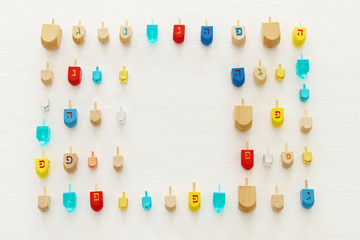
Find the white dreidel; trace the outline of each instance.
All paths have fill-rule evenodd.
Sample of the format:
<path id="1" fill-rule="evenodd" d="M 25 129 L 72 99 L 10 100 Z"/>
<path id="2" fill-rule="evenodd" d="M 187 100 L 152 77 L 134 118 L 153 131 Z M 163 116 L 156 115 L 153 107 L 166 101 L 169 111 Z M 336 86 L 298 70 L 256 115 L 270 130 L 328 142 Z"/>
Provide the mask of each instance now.
<path id="1" fill-rule="evenodd" d="M 268 167 L 272 166 L 273 160 L 273 154 L 269 152 L 269 149 L 267 148 L 265 153 L 263 155 L 263 161 L 264 165 Z"/>

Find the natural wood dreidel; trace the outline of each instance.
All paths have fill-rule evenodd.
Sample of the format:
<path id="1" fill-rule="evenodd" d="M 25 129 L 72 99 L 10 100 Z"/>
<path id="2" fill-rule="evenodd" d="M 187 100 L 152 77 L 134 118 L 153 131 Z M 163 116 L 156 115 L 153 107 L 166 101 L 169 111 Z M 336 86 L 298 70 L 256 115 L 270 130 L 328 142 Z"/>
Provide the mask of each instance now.
<path id="1" fill-rule="evenodd" d="M 64 153 L 63 156 L 63 166 L 64 170 L 70 173 L 74 172 L 77 168 L 78 164 L 78 155 L 76 153 L 72 153 L 72 146 L 70 146 L 69 149 L 69 153 Z"/>
<path id="2" fill-rule="evenodd" d="M 91 155 L 88 159 L 88 165 L 91 170 L 95 170 L 97 168 L 97 164 L 98 160 L 96 156 L 94 154 L 94 150 L 93 152 L 92 150 Z"/>
<path id="3" fill-rule="evenodd" d="M 308 117 L 308 112 L 306 108 L 305 111 L 305 116 L 303 117 L 301 117 L 300 122 L 300 128 L 303 133 L 309 133 L 312 128 L 312 117 Z"/>
<path id="4" fill-rule="evenodd" d="M 91 121 L 92 125 L 97 126 L 101 124 L 101 118 L 102 114 L 100 109 L 99 111 L 97 108 L 97 102 L 95 102 L 94 105 L 94 110 L 91 110 L 90 113 L 90 123 Z"/>
<path id="5" fill-rule="evenodd" d="M 279 22 L 271 22 L 271 17 L 269 17 L 269 21 L 267 24 L 266 22 L 262 23 L 262 35 L 263 43 L 266 47 L 271 48 L 273 48 L 277 46 L 280 42 L 280 27 Z"/>
<path id="6" fill-rule="evenodd" d="M 123 43 L 125 45 L 130 43 L 131 42 L 132 28 L 131 26 L 128 26 L 128 22 L 126 19 L 125 24 L 125 26 L 121 26 L 120 29 L 119 37 L 122 44 Z"/>
<path id="7" fill-rule="evenodd" d="M 109 39 L 109 32 L 108 28 L 106 28 L 104 27 L 104 23 L 102 20 L 101 24 L 101 28 L 98 28 L 97 30 L 98 36 L 98 40 L 102 43 L 104 44 L 108 43 Z"/>
<path id="8" fill-rule="evenodd" d="M 244 103 L 244 99 L 241 100 L 241 105 L 236 105 L 234 108 L 233 114 L 234 126 L 238 131 L 244 132 L 250 130 L 252 126 L 253 118 L 253 107 L 249 105 L 250 106 L 245 106 Z"/>
<path id="9" fill-rule="evenodd" d="M 77 27 L 76 25 L 72 27 L 72 35 L 73 41 L 77 44 L 81 44 L 85 41 L 85 37 L 86 33 L 85 28 L 84 26 L 81 26 L 81 19 L 80 21 L 79 19 Z"/>
<path id="10" fill-rule="evenodd" d="M 176 196 L 174 195 L 172 195 L 172 188 L 173 187 L 169 186 L 169 195 L 165 196 L 165 208 L 169 211 L 171 212 L 175 210 L 176 208 Z"/>
<path id="11" fill-rule="evenodd" d="M 237 25 L 233 25 L 232 28 L 231 33 L 232 31 L 232 43 L 237 46 L 243 45 L 246 41 L 246 30 L 245 26 L 240 25 L 240 21 L 238 19 L 237 21 Z"/>
<path id="12" fill-rule="evenodd" d="M 113 167 L 116 171 L 120 171 L 122 169 L 123 165 L 123 156 L 119 155 L 119 147 L 117 147 L 116 150 L 116 156 L 113 156 Z"/>
<path id="13" fill-rule="evenodd" d="M 46 65 L 46 69 L 42 70 L 41 71 L 41 80 L 44 85 L 47 86 L 51 85 L 53 81 L 53 72 L 50 68 L 49 70 L 49 62 L 47 62 Z"/>
<path id="14" fill-rule="evenodd" d="M 45 212 L 49 209 L 50 205 L 50 196 L 46 195 L 46 186 L 44 186 L 43 191 L 43 195 L 38 195 L 38 207 L 40 211 Z"/>
<path id="15" fill-rule="evenodd" d="M 271 196 L 271 205 L 273 210 L 277 212 L 279 212 L 283 209 L 284 205 L 284 195 L 279 195 L 278 192 L 278 186 L 276 186 L 275 189 L 275 194 Z"/>
<path id="16" fill-rule="evenodd" d="M 310 165 L 312 163 L 313 159 L 313 157 L 312 152 L 308 151 L 307 152 L 307 147 L 305 147 L 305 152 L 302 153 L 302 158 L 303 162 L 307 165 Z"/>
<path id="17" fill-rule="evenodd" d="M 281 156 L 282 166 L 285 168 L 290 168 L 293 164 L 293 153 L 292 151 L 288 151 L 288 143 L 285 143 L 285 151 L 281 152 Z"/>
<path id="18" fill-rule="evenodd" d="M 254 68 L 254 75 L 255 83 L 259 86 L 263 85 L 266 82 L 267 78 L 267 71 L 266 67 L 262 67 L 261 62 L 261 60 L 259 60 L 259 66 Z"/>
<path id="19" fill-rule="evenodd" d="M 238 186 L 238 206 L 240 211 L 247 213 L 253 211 L 256 207 L 256 186 L 248 186 L 248 178 L 245 178 L 245 186 Z"/>
<path id="20" fill-rule="evenodd" d="M 42 25 L 41 36 L 41 42 L 43 47 L 49 50 L 54 50 L 60 47 L 62 34 L 62 30 L 59 25 L 55 24 L 54 23 L 54 19 L 52 19 L 52 23 L 50 24 L 44 24 Z"/>

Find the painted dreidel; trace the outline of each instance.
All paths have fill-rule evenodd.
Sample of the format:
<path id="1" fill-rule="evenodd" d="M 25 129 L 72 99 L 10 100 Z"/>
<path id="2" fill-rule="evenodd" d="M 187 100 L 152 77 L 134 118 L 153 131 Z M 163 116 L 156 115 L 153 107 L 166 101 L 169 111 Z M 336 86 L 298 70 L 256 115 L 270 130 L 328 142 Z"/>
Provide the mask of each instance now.
<path id="1" fill-rule="evenodd" d="M 267 148 L 265 153 L 263 155 L 263 162 L 266 167 L 271 167 L 273 162 L 273 154 L 271 153 L 270 152 L 268 148 Z"/>
<path id="2" fill-rule="evenodd" d="M 92 125 L 96 126 L 100 125 L 102 121 L 101 118 L 102 114 L 100 109 L 99 111 L 97 108 L 97 102 L 95 102 L 94 105 L 94 110 L 91 110 L 90 113 L 90 121 Z"/>
<path id="3" fill-rule="evenodd" d="M 284 79 L 285 75 L 285 69 L 281 68 L 281 64 L 279 64 L 279 68 L 277 70 L 276 68 L 275 76 L 278 81 L 282 81 Z"/>
<path id="4" fill-rule="evenodd" d="M 183 41 L 184 43 L 185 33 L 185 25 L 181 25 L 181 18 L 178 19 L 178 24 L 176 25 L 174 25 L 173 32 L 173 41 L 178 44 L 182 43 Z"/>
<path id="5" fill-rule="evenodd" d="M 120 197 L 118 203 L 119 209 L 123 211 L 127 209 L 128 205 L 128 198 L 125 197 L 125 192 L 123 192 L 121 199 Z"/>
<path id="6" fill-rule="evenodd" d="M 241 87 L 245 82 L 245 71 L 243 67 L 240 68 L 239 66 L 239 62 L 237 60 L 237 66 L 236 68 L 232 68 L 231 73 L 231 78 L 232 82 L 235 87 Z"/>
<path id="7" fill-rule="evenodd" d="M 104 23 L 102 20 L 101 24 L 101 28 L 98 28 L 97 30 L 98 36 L 98 40 L 102 43 L 104 44 L 108 43 L 109 39 L 109 32 L 108 28 L 106 28 L 104 27 Z"/>
<path id="8" fill-rule="evenodd" d="M 300 88 L 299 94 L 299 98 L 302 102 L 306 102 L 309 98 L 309 89 L 306 89 L 306 84 L 303 84 L 303 88 L 301 90 Z"/>
<path id="9" fill-rule="evenodd" d="M 95 191 L 90 192 L 90 205 L 93 210 L 97 212 L 101 210 L 103 207 L 103 193 L 102 191 L 98 191 L 98 187 L 96 183 L 95 186 Z"/>
<path id="10" fill-rule="evenodd" d="M 116 113 L 116 117 L 119 123 L 121 124 L 125 124 L 126 120 L 126 111 L 122 109 L 124 108 L 121 106 L 120 105 L 120 110 Z"/>
<path id="11" fill-rule="evenodd" d="M 196 192 L 196 184 L 194 181 L 193 186 L 193 192 L 189 192 L 189 209 L 194 212 L 198 211 L 200 209 L 201 203 L 201 199 L 200 192 Z"/>
<path id="12" fill-rule="evenodd" d="M 278 186 L 276 186 L 275 189 L 275 194 L 271 196 L 271 203 L 272 209 L 276 212 L 280 212 L 284 207 L 284 195 L 282 195 L 278 194 Z"/>
<path id="13" fill-rule="evenodd" d="M 244 132 L 250 130 L 252 126 L 253 118 L 253 107 L 250 105 L 246 106 L 245 104 L 244 106 L 244 99 L 241 100 L 241 105 L 235 105 L 234 109 L 233 114 L 234 127 L 239 131 Z"/>
<path id="14" fill-rule="evenodd" d="M 240 25 L 240 21 L 238 19 L 237 21 L 237 25 L 233 25 L 232 28 L 231 33 L 232 31 L 232 42 L 233 44 L 238 46 L 243 45 L 246 41 L 246 30 L 245 26 Z"/>
<path id="15" fill-rule="evenodd" d="M 288 143 L 285 143 L 285 151 L 281 152 L 281 158 L 282 166 L 285 168 L 290 168 L 293 164 L 293 160 L 294 160 L 293 156 L 293 152 L 292 151 L 288 151 Z"/>
<path id="16" fill-rule="evenodd" d="M 38 195 L 38 209 L 43 212 L 49 211 L 48 210 L 50 206 L 50 196 L 46 195 L 46 186 L 44 186 L 43 191 L 43 195 Z"/>
<path id="17" fill-rule="evenodd" d="M 123 66 L 123 71 L 122 69 L 119 73 L 119 79 L 121 83 L 125 84 L 128 80 L 128 71 L 127 71 L 125 66 Z"/>
<path id="18" fill-rule="evenodd" d="M 45 95 L 40 101 L 40 106 L 43 111 L 46 112 L 50 109 L 50 99 Z"/>
<path id="19" fill-rule="evenodd" d="M 254 164 L 254 150 L 251 149 L 250 151 L 249 147 L 249 143 L 247 140 L 246 145 L 246 149 L 242 149 L 241 152 L 241 163 L 242 167 L 246 170 L 249 170 L 253 168 Z"/>
<path id="20" fill-rule="evenodd" d="M 313 123 L 312 125 L 312 117 L 308 117 L 308 113 L 306 108 L 305 110 L 305 114 L 304 117 L 301 117 L 300 122 L 300 129 L 303 133 L 307 133 L 311 131 Z"/>
<path id="21" fill-rule="evenodd" d="M 41 158 L 36 158 L 35 161 L 35 167 L 37 175 L 41 178 L 45 178 L 49 175 L 50 171 L 50 160 L 44 156 L 44 151 L 42 151 L 42 153 Z"/>
<path id="22" fill-rule="evenodd" d="M 88 159 L 88 165 L 91 170 L 95 170 L 97 167 L 98 160 L 96 156 L 94 154 L 94 150 L 93 152 L 92 150 L 91 155 Z"/>
<path id="23" fill-rule="evenodd" d="M 96 70 L 92 72 L 92 79 L 95 84 L 98 84 L 102 82 L 102 72 L 100 71 L 98 66 L 96 66 Z"/>
<path id="24" fill-rule="evenodd" d="M 76 108 L 72 108 L 71 100 L 69 100 L 69 107 L 68 109 L 64 109 L 64 123 L 67 127 L 72 128 L 77 124 L 78 118 L 78 113 Z"/>
<path id="25" fill-rule="evenodd" d="M 254 75 L 255 83 L 259 86 L 264 85 L 267 79 L 267 71 L 266 67 L 262 67 L 261 62 L 261 60 L 259 60 L 259 66 L 254 68 Z"/>
<path id="26" fill-rule="evenodd" d="M 301 27 L 301 23 L 300 22 L 299 27 L 295 27 L 292 34 L 292 40 L 294 45 L 298 47 L 303 45 L 304 44 L 306 39 L 307 29 Z"/>
<path id="27" fill-rule="evenodd" d="M 176 209 L 176 205 L 177 201 L 176 200 L 176 196 L 174 195 L 172 195 L 172 188 L 173 187 L 169 186 L 169 195 L 165 196 L 165 208 L 170 212 L 174 211 Z"/>
<path id="28" fill-rule="evenodd" d="M 300 198 L 301 204 L 304 208 L 308 209 L 312 207 L 314 204 L 315 198 L 314 193 L 314 189 L 308 189 L 308 180 L 305 180 L 305 189 L 302 189 L 300 192 Z"/>
<path id="29" fill-rule="evenodd" d="M 77 59 L 74 59 L 74 66 L 69 66 L 68 69 L 68 81 L 71 85 L 75 86 L 80 84 L 82 79 L 82 72 L 81 67 L 77 66 Z"/>
<path id="30" fill-rule="evenodd" d="M 201 26 L 201 42 L 206 46 L 210 45 L 212 43 L 213 39 L 213 26 L 208 26 L 207 24 L 207 20 L 205 20 L 205 26 Z"/>
<path id="31" fill-rule="evenodd" d="M 296 65 L 296 73 L 300 78 L 305 79 L 310 69 L 309 66 L 309 59 L 303 59 L 303 55 L 301 52 L 301 58 L 297 60 Z"/>
<path id="32" fill-rule="evenodd" d="M 123 165 L 123 158 L 124 160 L 123 156 L 119 155 L 119 147 L 117 147 L 116 150 L 116 156 L 113 156 L 113 167 L 116 171 L 120 171 L 122 169 Z"/>
<path id="33" fill-rule="evenodd" d="M 262 23 L 262 37 L 263 43 L 266 47 L 271 48 L 273 48 L 277 46 L 280 42 L 280 38 L 281 36 L 280 31 L 280 27 L 279 22 L 271 22 L 271 17 L 269 17 L 269 21 L 267 24 L 266 22 Z"/>
<path id="34" fill-rule="evenodd" d="M 46 86 L 48 86 L 52 84 L 53 80 L 53 72 L 50 68 L 49 70 L 49 62 L 47 62 L 46 65 L 46 69 L 42 70 L 41 71 L 41 82 Z"/>
<path id="35" fill-rule="evenodd" d="M 248 183 L 248 178 L 245 178 L 245 186 L 238 186 L 238 206 L 240 211 L 247 213 L 253 211 L 256 207 L 256 186 L 249 186 Z"/>
<path id="36" fill-rule="evenodd" d="M 279 108 L 278 98 L 277 100 L 276 98 L 276 107 L 271 109 L 271 121 L 273 126 L 278 128 L 282 126 L 284 122 L 284 108 Z"/>
<path id="37" fill-rule="evenodd" d="M 43 119 L 43 125 L 41 126 L 37 126 L 36 131 L 36 137 L 39 142 L 41 145 L 42 146 L 46 146 L 47 144 L 50 140 L 50 127 L 45 125 L 45 119 Z"/>
<path id="38" fill-rule="evenodd" d="M 142 205 L 145 210 L 150 210 L 152 206 L 151 196 L 148 196 L 148 192 L 146 191 L 145 190 L 145 195 L 146 196 L 142 197 Z"/>
<path id="39" fill-rule="evenodd" d="M 307 148 L 308 147 L 305 147 L 305 151 L 302 154 L 302 159 L 304 163 L 304 164 L 309 165 L 312 163 L 313 159 L 313 157 L 312 152 L 308 151 Z"/>
<path id="40" fill-rule="evenodd" d="M 72 152 L 72 146 L 70 146 L 69 149 L 69 153 L 64 153 L 63 156 L 63 166 L 64 170 L 70 173 L 74 172 L 77 168 L 78 164 L 78 156 L 77 154 Z"/>
<path id="41" fill-rule="evenodd" d="M 71 184 L 69 184 L 69 192 L 64 192 L 63 195 L 63 205 L 69 213 L 72 213 L 75 209 L 77 206 L 77 199 L 76 194 L 75 192 L 71 192 Z"/>
<path id="42" fill-rule="evenodd" d="M 225 205 L 225 201 L 226 197 L 225 193 L 221 192 L 221 187 L 219 183 L 218 188 L 218 192 L 213 192 L 213 206 L 217 213 L 220 213 L 223 209 Z"/>
<path id="43" fill-rule="evenodd" d="M 129 44 L 131 41 L 132 31 L 132 27 L 130 26 L 128 26 L 128 22 L 127 19 L 125 22 L 125 26 L 121 26 L 120 29 L 119 38 L 121 42 L 125 45 Z"/>
<path id="44" fill-rule="evenodd" d="M 158 25 L 156 25 L 155 26 L 154 21 L 153 18 L 151 24 L 147 25 L 147 38 L 150 43 L 153 44 L 158 40 Z"/>
<path id="45" fill-rule="evenodd" d="M 80 21 L 79 19 L 77 27 L 76 25 L 72 27 L 72 36 L 74 43 L 79 44 L 80 44 L 84 43 L 85 39 L 86 31 L 84 26 L 81 26 L 81 19 Z"/>
<path id="46" fill-rule="evenodd" d="M 50 24 L 44 24 L 42 25 L 41 36 L 41 42 L 43 47 L 49 50 L 54 50 L 60 47 L 62 34 L 62 30 L 60 26 L 56 24 L 54 24 L 54 19 L 52 19 L 52 23 Z"/>

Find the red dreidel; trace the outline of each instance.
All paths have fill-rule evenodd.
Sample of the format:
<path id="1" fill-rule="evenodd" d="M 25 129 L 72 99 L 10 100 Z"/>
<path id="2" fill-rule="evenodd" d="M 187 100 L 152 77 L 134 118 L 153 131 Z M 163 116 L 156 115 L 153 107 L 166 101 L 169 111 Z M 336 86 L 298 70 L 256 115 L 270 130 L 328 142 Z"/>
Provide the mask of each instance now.
<path id="1" fill-rule="evenodd" d="M 82 77 L 82 72 L 80 67 L 76 66 L 77 65 L 77 61 L 78 60 L 74 59 L 74 66 L 69 66 L 68 71 L 68 80 L 71 85 L 75 86 L 80 84 Z"/>
<path id="2" fill-rule="evenodd" d="M 184 42 L 185 32 L 185 25 L 181 25 L 181 18 L 179 18 L 178 23 L 178 25 L 174 25 L 173 34 L 173 39 L 175 43 L 179 44 L 183 42 Z"/>
<path id="3" fill-rule="evenodd" d="M 249 143 L 247 140 L 246 145 L 246 149 L 241 150 L 241 164 L 244 169 L 249 170 L 253 168 L 254 164 L 254 150 L 249 150 Z"/>
<path id="4" fill-rule="evenodd" d="M 91 192 L 90 193 L 90 204 L 92 209 L 97 212 L 101 210 L 103 207 L 103 192 L 98 190 L 97 184 L 95 184 L 95 191 Z"/>

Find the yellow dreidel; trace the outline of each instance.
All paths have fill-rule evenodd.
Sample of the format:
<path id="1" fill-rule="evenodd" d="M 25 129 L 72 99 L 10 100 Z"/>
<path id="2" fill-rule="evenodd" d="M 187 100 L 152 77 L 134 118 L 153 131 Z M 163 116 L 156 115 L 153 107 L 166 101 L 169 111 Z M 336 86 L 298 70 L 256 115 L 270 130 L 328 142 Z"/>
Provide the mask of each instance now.
<path id="1" fill-rule="evenodd" d="M 312 152 L 308 151 L 307 152 L 307 147 L 305 147 L 305 152 L 302 153 L 302 157 L 303 161 L 306 165 L 310 165 L 312 163 L 313 159 Z"/>
<path id="2" fill-rule="evenodd" d="M 196 184 L 194 181 L 193 186 L 193 192 L 189 192 L 189 207 L 191 211 L 195 212 L 199 210 L 200 209 L 200 205 L 201 201 L 200 192 L 196 192 Z"/>
<path id="3" fill-rule="evenodd" d="M 125 192 L 123 192 L 123 194 L 121 198 L 119 198 L 119 204 L 118 202 L 119 207 L 122 211 L 126 210 L 128 206 L 128 198 L 125 197 Z"/>
<path id="4" fill-rule="evenodd" d="M 281 68 L 281 64 L 279 64 L 279 68 L 275 70 L 277 71 L 276 72 L 275 74 L 276 78 L 278 81 L 282 81 L 284 79 L 285 75 L 285 69 Z"/>
<path id="5" fill-rule="evenodd" d="M 36 171 L 37 175 L 41 178 L 45 178 L 49 175 L 50 169 L 50 161 L 49 159 L 44 157 L 44 151 L 42 151 L 42 155 L 41 158 L 39 158 L 35 159 L 35 163 Z"/>
<path id="6" fill-rule="evenodd" d="M 276 98 L 276 108 L 272 108 L 271 112 L 271 116 L 272 124 L 273 126 L 277 127 L 277 128 L 282 126 L 284 122 L 284 108 L 279 108 L 278 100 Z"/>
<path id="7" fill-rule="evenodd" d="M 306 39 L 306 37 L 307 29 L 301 27 L 301 23 L 300 22 L 299 27 L 295 27 L 293 31 L 292 38 L 293 44 L 298 47 L 303 45 Z"/>
<path id="8" fill-rule="evenodd" d="M 45 212 L 49 209 L 50 201 L 50 196 L 46 195 L 46 186 L 44 186 L 43 191 L 43 195 L 38 195 L 38 207 L 40 211 Z"/>
<path id="9" fill-rule="evenodd" d="M 126 69 L 124 65 L 123 67 L 123 71 L 122 69 L 119 73 L 119 79 L 121 83 L 125 84 L 128 80 L 128 71 L 124 70 Z"/>

